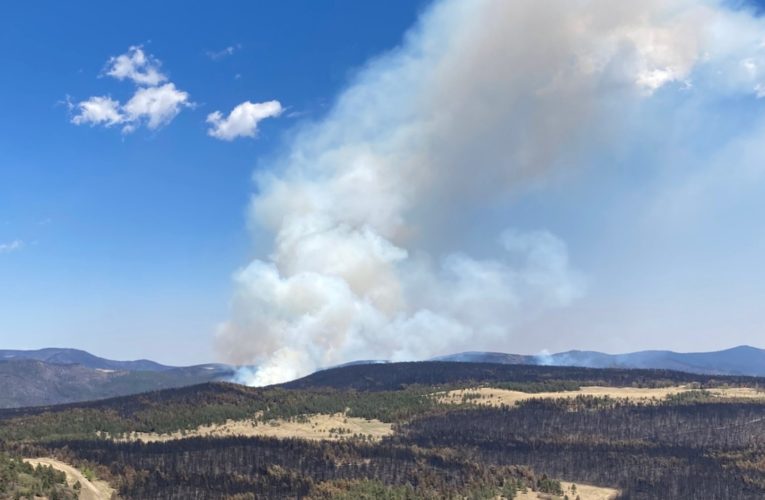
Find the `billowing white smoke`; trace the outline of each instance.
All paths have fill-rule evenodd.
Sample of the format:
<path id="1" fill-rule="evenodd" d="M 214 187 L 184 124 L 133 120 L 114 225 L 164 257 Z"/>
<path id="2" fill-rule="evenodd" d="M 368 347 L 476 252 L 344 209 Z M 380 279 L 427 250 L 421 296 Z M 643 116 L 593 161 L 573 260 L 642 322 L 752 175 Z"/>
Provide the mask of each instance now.
<path id="1" fill-rule="evenodd" d="M 331 365 L 358 359 L 416 359 L 465 349 L 512 348 L 513 330 L 545 309 L 567 305 L 583 291 L 583 279 L 570 268 L 565 243 L 547 231 L 518 232 L 492 214 L 492 208 L 520 186 L 560 169 L 586 165 L 593 152 L 617 142 L 618 130 L 630 112 L 664 86 L 715 83 L 720 67 L 728 68 L 727 85 L 757 92 L 763 60 L 761 25 L 746 13 L 736 13 L 710 3 L 686 0 L 615 1 L 611 0 L 448 0 L 432 6 L 398 49 L 370 62 L 340 96 L 328 117 L 298 132 L 268 174 L 259 175 L 251 209 L 253 224 L 273 236 L 273 246 L 237 274 L 232 318 L 219 329 L 218 346 L 227 361 L 261 367 L 245 379 L 251 386 L 285 381 Z M 497 229 L 495 241 L 465 242 L 490 257 L 475 258 L 443 241 L 463 241 L 467 223 Z M 739 59 L 725 65 L 741 53 L 748 54 L 747 65 Z"/>

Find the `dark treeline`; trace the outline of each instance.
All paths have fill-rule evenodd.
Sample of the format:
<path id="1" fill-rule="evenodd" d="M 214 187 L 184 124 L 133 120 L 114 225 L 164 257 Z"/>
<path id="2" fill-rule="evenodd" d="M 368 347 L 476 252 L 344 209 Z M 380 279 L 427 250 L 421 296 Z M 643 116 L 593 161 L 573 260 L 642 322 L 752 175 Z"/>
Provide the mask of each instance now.
<path id="1" fill-rule="evenodd" d="M 653 387 L 695 383 L 705 386 L 714 386 L 727 384 L 741 386 L 765 386 L 765 379 L 754 377 L 705 375 L 665 370 L 619 369 L 601 369 L 577 367 L 527 365 L 508 365 L 487 363 L 433 362 L 412 362 L 366 365 L 353 365 L 321 371 L 281 386 L 286 388 L 299 389 L 312 389 L 324 387 L 370 391 L 399 390 L 412 385 L 424 385 L 428 386 L 505 383 L 534 383 L 555 380 L 586 385 Z"/>
<path id="2" fill-rule="evenodd" d="M 664 492 L 661 498 L 684 499 L 765 499 L 765 472 L 761 465 L 765 457 L 765 408 L 762 404 L 726 403 L 667 404 L 642 406 L 621 404 L 598 405 L 582 397 L 578 405 L 569 401 L 532 401 L 514 408 L 485 408 L 450 411 L 415 419 L 403 427 L 401 436 L 394 438 L 399 442 L 422 447 L 449 447 L 476 450 L 487 463 L 497 464 L 522 463 L 568 480 L 615 486 L 622 490 L 624 498 L 655 499 L 658 492 Z"/>
<path id="3" fill-rule="evenodd" d="M 572 400 L 531 400 L 513 407 L 472 409 L 443 411 L 439 414 L 416 419 L 404 426 L 409 436 L 426 436 L 434 440 L 431 444 L 440 445 L 439 437 L 449 443 L 466 441 L 471 444 L 523 437 L 527 439 L 552 439 L 564 436 L 568 439 L 612 442 L 639 441 L 665 445 L 732 450 L 748 447 L 765 447 L 765 406 L 761 403 L 709 403 L 636 405 L 612 400 L 587 397 L 579 397 Z"/>
<path id="4" fill-rule="evenodd" d="M 147 499 L 242 498 L 283 498 L 322 497 L 323 486 L 329 484 L 348 486 L 358 481 L 375 481 L 388 487 L 405 486 L 410 489 L 413 498 L 487 498 L 499 495 L 510 496 L 520 488 L 534 488 L 541 491 L 559 491 L 559 483 L 534 475 L 528 468 L 509 465 L 485 467 L 469 453 L 434 449 L 420 450 L 407 445 L 388 443 L 373 445 L 348 441 L 342 442 L 314 442 L 292 439 L 258 438 L 195 438 L 161 443 L 116 443 L 104 441 L 71 441 L 46 445 L 59 457 L 73 463 L 99 464 L 106 467 L 112 483 L 123 497 Z"/>

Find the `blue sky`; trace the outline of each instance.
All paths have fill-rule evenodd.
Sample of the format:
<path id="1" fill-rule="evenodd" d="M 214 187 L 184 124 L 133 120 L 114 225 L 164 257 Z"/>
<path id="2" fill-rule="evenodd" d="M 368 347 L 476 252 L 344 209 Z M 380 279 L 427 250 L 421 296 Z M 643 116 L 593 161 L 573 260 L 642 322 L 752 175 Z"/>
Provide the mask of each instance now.
<path id="1" fill-rule="evenodd" d="M 0 342 L 4 348 L 79 347 L 115 359 L 146 357 L 177 364 L 212 361 L 271 363 L 270 381 L 302 374 L 289 366 L 313 368 L 364 357 L 413 359 L 471 348 L 533 353 L 578 348 L 619 352 L 649 348 L 705 351 L 745 343 L 764 347 L 765 233 L 765 145 L 765 24 L 749 6 L 735 10 L 731 2 L 676 0 L 618 7 L 598 0 L 544 11 L 532 2 L 292 1 L 232 2 L 223 6 L 138 2 L 123 10 L 107 4 L 22 2 L 0 5 L 3 76 L 0 80 Z M 131 108 L 140 92 L 162 91 L 182 101 L 153 127 L 151 110 Z M 243 136 L 229 113 L 242 104 L 276 100 L 279 109 L 239 108 L 242 113 L 269 113 Z M 109 98 L 112 123 L 81 114 L 92 97 Z M 120 74 L 118 59 L 139 56 L 149 61 Z M 567 30 L 578 22 L 594 23 L 584 34 Z M 206 121 L 217 110 L 225 128 Z"/>
<path id="2" fill-rule="evenodd" d="M 114 357 L 152 356 L 168 362 L 210 361 L 213 326 L 225 318 L 230 292 L 230 275 L 252 252 L 244 215 L 252 185 L 250 179 L 259 157 L 273 148 L 283 133 L 299 120 L 322 114 L 340 87 L 371 56 L 396 44 L 419 10 L 418 2 L 398 1 L 380 3 L 328 1 L 319 8 L 309 1 L 231 2 L 225 8 L 189 7 L 183 2 L 138 2 L 124 8 L 88 2 L 12 2 L 0 6 L 0 38 L 5 48 L 0 93 L 5 118 L 0 125 L 0 242 L 23 241 L 23 248 L 0 258 L 0 338 L 4 347 L 76 346 Z M 123 101 L 132 93 L 133 85 L 101 75 L 108 59 L 138 44 L 162 62 L 162 69 L 197 105 L 182 112 L 169 125 L 152 132 L 144 128 L 124 137 L 118 129 L 72 125 L 65 101 L 106 94 Z M 229 110 L 241 102 L 277 99 L 298 116 L 263 121 L 257 140 L 219 141 L 206 135 L 205 117 L 214 110 Z M 234 54 L 214 60 L 207 53 L 221 51 L 235 46 Z"/>

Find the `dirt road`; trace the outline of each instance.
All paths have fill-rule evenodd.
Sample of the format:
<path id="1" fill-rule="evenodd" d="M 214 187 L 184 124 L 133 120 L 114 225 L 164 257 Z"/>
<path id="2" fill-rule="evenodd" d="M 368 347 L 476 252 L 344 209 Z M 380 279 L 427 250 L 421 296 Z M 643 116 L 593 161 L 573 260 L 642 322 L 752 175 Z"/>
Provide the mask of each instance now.
<path id="1" fill-rule="evenodd" d="M 34 466 L 40 465 L 47 466 L 51 466 L 56 469 L 65 473 L 67 477 L 67 482 L 70 486 L 79 481 L 81 486 L 80 500 L 110 500 L 114 491 L 106 482 L 98 480 L 91 481 L 84 477 L 80 471 L 73 467 L 65 463 L 52 458 L 29 458 L 24 461 Z"/>

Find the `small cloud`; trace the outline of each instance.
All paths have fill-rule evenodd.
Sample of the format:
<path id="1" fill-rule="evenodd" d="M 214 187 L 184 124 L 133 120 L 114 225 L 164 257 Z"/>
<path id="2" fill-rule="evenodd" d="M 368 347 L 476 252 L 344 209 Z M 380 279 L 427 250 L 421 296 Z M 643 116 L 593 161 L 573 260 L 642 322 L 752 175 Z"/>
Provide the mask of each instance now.
<path id="1" fill-rule="evenodd" d="M 102 125 L 109 127 L 123 122 L 125 118 L 120 111 L 120 106 L 119 102 L 106 96 L 94 96 L 73 106 L 80 112 L 72 118 L 71 122 L 77 125 L 87 124 L 94 125 Z"/>
<path id="2" fill-rule="evenodd" d="M 151 55 L 145 53 L 140 46 L 131 46 L 126 53 L 110 58 L 104 73 L 118 80 L 131 80 L 137 88 L 132 96 L 124 105 L 108 96 L 93 96 L 74 105 L 68 95 L 66 103 L 70 111 L 78 113 L 70 119 L 74 125 L 101 125 L 107 128 L 118 124 L 122 125 L 123 134 L 131 133 L 143 124 L 152 130 L 169 123 L 178 115 L 183 108 L 192 106 L 188 93 L 177 88 L 175 84 L 168 81 L 167 76 L 160 72 L 161 62 Z"/>
<path id="3" fill-rule="evenodd" d="M 183 107 L 190 106 L 188 93 L 177 89 L 173 83 L 167 83 L 159 87 L 150 87 L 138 89 L 133 96 L 123 107 L 125 120 L 129 124 L 122 130 L 127 133 L 132 132 L 137 124 L 145 120 L 148 128 L 155 129 L 170 122 L 179 114 Z"/>
<path id="4" fill-rule="evenodd" d="M 241 49 L 242 45 L 238 43 L 230 46 L 218 51 L 213 51 L 209 50 L 205 52 L 206 56 L 212 60 L 215 61 L 223 59 L 232 55 L 236 52 Z"/>
<path id="5" fill-rule="evenodd" d="M 119 80 L 129 79 L 138 85 L 142 85 L 155 86 L 167 80 L 166 76 L 160 72 L 161 62 L 152 56 L 144 53 L 141 46 L 131 46 L 127 53 L 110 58 L 107 64 L 106 74 Z"/>
<path id="6" fill-rule="evenodd" d="M 260 103 L 254 103 L 247 101 L 236 106 L 226 118 L 219 110 L 209 114 L 206 121 L 213 126 L 208 131 L 208 135 L 222 140 L 231 141 L 238 137 L 249 137 L 254 138 L 257 134 L 257 126 L 260 121 L 267 118 L 278 116 L 284 111 L 279 101 L 273 100 Z"/>
<path id="7" fill-rule="evenodd" d="M 0 243 L 0 254 L 4 254 L 13 252 L 22 249 L 25 243 L 21 240 L 16 240 L 6 243 Z"/>

